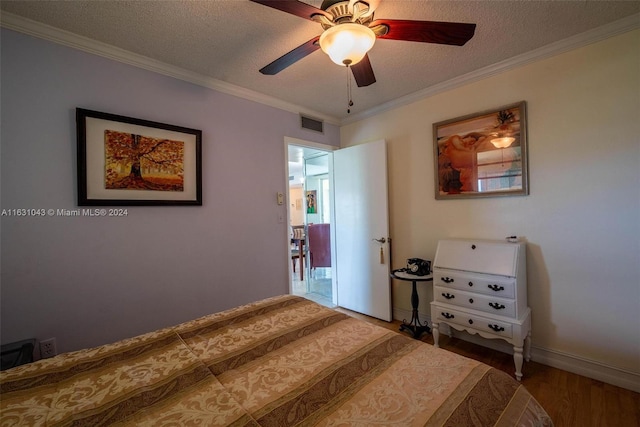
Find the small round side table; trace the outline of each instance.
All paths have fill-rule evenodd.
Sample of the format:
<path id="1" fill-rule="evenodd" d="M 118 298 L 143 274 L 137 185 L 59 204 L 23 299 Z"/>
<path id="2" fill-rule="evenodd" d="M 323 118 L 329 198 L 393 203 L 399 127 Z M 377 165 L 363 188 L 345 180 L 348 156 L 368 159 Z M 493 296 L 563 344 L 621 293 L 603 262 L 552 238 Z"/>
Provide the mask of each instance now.
<path id="1" fill-rule="evenodd" d="M 409 274 L 403 269 L 391 271 L 390 275 L 393 278 L 399 280 L 412 282 L 412 293 L 411 297 L 412 309 L 412 317 L 410 322 L 403 321 L 400 327 L 400 331 L 408 330 L 412 332 L 414 338 L 418 339 L 425 332 L 430 333 L 431 330 L 427 324 L 422 324 L 419 319 L 418 309 L 419 303 L 419 299 L 417 291 L 417 282 L 424 282 L 433 280 L 432 274 L 421 276 Z"/>

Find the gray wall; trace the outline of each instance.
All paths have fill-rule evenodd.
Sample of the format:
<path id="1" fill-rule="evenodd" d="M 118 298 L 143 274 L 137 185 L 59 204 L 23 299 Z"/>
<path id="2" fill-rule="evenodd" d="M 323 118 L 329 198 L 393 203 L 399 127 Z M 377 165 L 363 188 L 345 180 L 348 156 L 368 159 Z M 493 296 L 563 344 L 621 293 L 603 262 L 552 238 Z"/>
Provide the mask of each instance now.
<path id="1" fill-rule="evenodd" d="M 276 206 L 276 192 L 286 192 L 284 136 L 333 145 L 339 144 L 339 130 L 326 123 L 324 135 L 300 129 L 297 115 L 3 29 L 1 41 L 1 208 L 75 209 L 77 204 L 75 108 L 80 107 L 203 130 L 203 207 L 128 207 L 128 217 L 1 217 L 1 337 L 3 343 L 31 337 L 42 339 L 57 337 L 59 352 L 98 345 L 170 325 L 261 298 L 288 292 L 286 224 L 277 222 L 280 210 L 286 219 L 286 206 Z"/>

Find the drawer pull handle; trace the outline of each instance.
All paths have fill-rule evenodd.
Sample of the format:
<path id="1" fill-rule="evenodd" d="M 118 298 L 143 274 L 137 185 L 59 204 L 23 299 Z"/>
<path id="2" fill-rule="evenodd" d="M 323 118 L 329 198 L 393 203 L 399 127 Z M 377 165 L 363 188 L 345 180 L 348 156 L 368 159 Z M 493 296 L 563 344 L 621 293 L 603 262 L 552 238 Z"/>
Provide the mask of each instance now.
<path id="1" fill-rule="evenodd" d="M 474 302 L 474 301 L 471 297 L 469 300 L 469 303 L 473 304 Z"/>
<path id="2" fill-rule="evenodd" d="M 469 281 L 471 282 L 468 282 L 468 286 L 471 287 L 473 286 L 473 282 Z"/>
<path id="3" fill-rule="evenodd" d="M 504 309 L 506 308 L 505 305 L 500 304 L 496 303 L 489 303 L 489 305 L 493 308 L 497 310 Z"/>
<path id="4" fill-rule="evenodd" d="M 472 244 L 471 249 L 474 250 L 476 249 L 476 245 L 474 244 Z"/>
<path id="5" fill-rule="evenodd" d="M 441 280 L 446 283 L 453 283 L 455 279 L 447 277 L 442 277 Z"/>
<path id="6" fill-rule="evenodd" d="M 442 296 L 446 298 L 447 299 L 451 299 L 455 298 L 455 295 L 454 295 L 447 293 L 442 293 Z"/>
<path id="7" fill-rule="evenodd" d="M 447 319 L 451 319 L 455 317 L 453 314 L 442 312 L 441 315 Z"/>
<path id="8" fill-rule="evenodd" d="M 472 319 L 470 319 L 469 318 L 468 323 L 472 325 L 474 323 Z"/>
<path id="9" fill-rule="evenodd" d="M 490 289 L 497 292 L 499 291 L 503 291 L 505 288 L 503 286 L 499 286 L 494 284 L 490 284 L 489 286 L 488 284 L 489 289 Z"/>
<path id="10" fill-rule="evenodd" d="M 500 326 L 496 325 L 489 324 L 488 327 L 496 332 L 500 332 L 505 330 L 505 328 Z"/>

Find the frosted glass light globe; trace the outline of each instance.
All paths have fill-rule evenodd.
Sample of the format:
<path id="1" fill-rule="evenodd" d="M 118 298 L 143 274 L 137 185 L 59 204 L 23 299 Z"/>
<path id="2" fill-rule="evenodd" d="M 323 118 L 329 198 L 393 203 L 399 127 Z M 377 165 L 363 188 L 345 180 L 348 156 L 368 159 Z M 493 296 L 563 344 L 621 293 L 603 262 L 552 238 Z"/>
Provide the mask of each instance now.
<path id="1" fill-rule="evenodd" d="M 339 65 L 354 65 L 361 61 L 367 53 L 374 45 L 376 37 L 373 31 L 364 25 L 355 23 L 345 23 L 336 25 L 324 31 L 319 40 L 321 48 L 331 59 L 335 63 Z"/>

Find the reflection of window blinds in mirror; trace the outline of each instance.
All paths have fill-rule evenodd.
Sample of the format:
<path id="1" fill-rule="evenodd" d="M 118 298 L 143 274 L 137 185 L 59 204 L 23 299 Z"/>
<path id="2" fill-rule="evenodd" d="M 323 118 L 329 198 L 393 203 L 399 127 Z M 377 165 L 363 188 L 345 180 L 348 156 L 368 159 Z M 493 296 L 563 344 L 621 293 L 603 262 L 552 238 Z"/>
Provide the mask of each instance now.
<path id="1" fill-rule="evenodd" d="M 481 152 L 477 153 L 477 179 L 479 192 L 522 189 L 522 161 L 520 147 L 509 147 L 511 148 L 500 149 Z"/>

